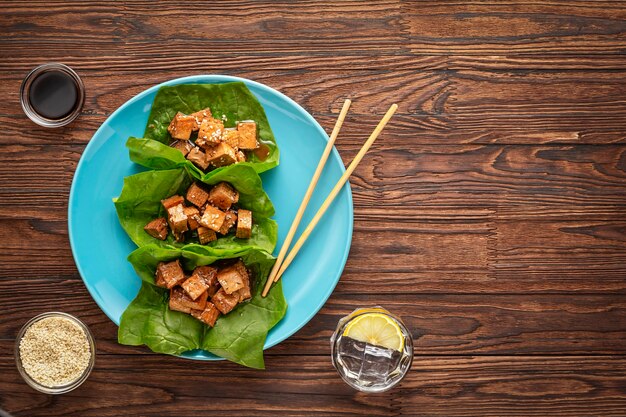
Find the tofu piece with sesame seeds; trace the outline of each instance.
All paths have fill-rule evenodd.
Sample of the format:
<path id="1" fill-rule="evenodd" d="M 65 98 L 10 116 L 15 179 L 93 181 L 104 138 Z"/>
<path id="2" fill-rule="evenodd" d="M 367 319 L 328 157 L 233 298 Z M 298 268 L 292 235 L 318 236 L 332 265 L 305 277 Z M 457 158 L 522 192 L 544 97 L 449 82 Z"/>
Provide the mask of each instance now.
<path id="1" fill-rule="evenodd" d="M 180 287 L 177 286 L 170 289 L 170 294 L 169 305 L 170 309 L 183 312 L 190 313 L 192 309 L 203 310 L 206 306 L 208 296 L 206 292 L 203 293 L 195 300 L 188 296 L 186 292 Z"/>
<path id="2" fill-rule="evenodd" d="M 238 148 L 241 149 L 248 150 L 255 149 L 259 146 L 257 138 L 257 127 L 256 122 L 252 121 L 243 121 L 237 123 L 237 130 L 239 133 L 239 144 Z"/>
<path id="3" fill-rule="evenodd" d="M 208 301 L 204 310 L 191 310 L 191 315 L 195 318 L 203 322 L 213 328 L 215 324 L 221 313 L 213 303 Z"/>
<path id="4" fill-rule="evenodd" d="M 192 113 L 190 116 L 194 117 L 195 121 L 193 131 L 198 131 L 201 124 L 204 119 L 212 118 L 212 114 L 210 108 L 205 108 L 205 109 Z"/>
<path id="5" fill-rule="evenodd" d="M 182 140 L 189 140 L 195 124 L 195 117 L 186 115 L 180 112 L 178 112 L 172 120 L 168 127 L 168 131 L 173 139 Z"/>
<path id="6" fill-rule="evenodd" d="M 199 226 L 197 230 L 198 234 L 198 238 L 201 244 L 206 244 L 217 239 L 217 236 L 215 231 L 203 226 Z"/>
<path id="7" fill-rule="evenodd" d="M 180 204 L 184 204 L 184 199 L 182 196 L 178 195 L 174 195 L 165 199 L 161 200 L 163 207 L 167 210 L 172 207 L 176 206 Z"/>
<path id="8" fill-rule="evenodd" d="M 225 235 L 229 233 L 231 229 L 237 222 L 237 215 L 235 211 L 233 210 L 227 210 L 225 213 L 225 218 L 223 223 L 222 226 L 218 232 L 219 233 L 223 235 Z"/>
<path id="9" fill-rule="evenodd" d="M 198 136 L 195 143 L 198 146 L 205 148 L 205 149 L 210 148 L 221 142 L 222 137 L 224 130 L 224 126 L 222 121 L 217 119 L 211 118 L 206 118 L 202 120 L 199 129 Z"/>
<path id="10" fill-rule="evenodd" d="M 223 142 L 236 149 L 239 147 L 239 137 L 240 135 L 236 128 L 225 128 L 223 133 L 222 140 Z"/>
<path id="11" fill-rule="evenodd" d="M 236 237 L 239 238 L 246 239 L 251 237 L 252 225 L 252 212 L 248 210 L 242 209 L 238 209 L 238 218 L 236 232 Z"/>
<path id="12" fill-rule="evenodd" d="M 210 297 L 215 294 L 219 287 L 219 283 L 217 279 L 217 269 L 209 266 L 202 266 L 195 269 L 191 276 L 184 281 L 181 286 L 193 300 L 195 300 L 206 291 Z"/>
<path id="13" fill-rule="evenodd" d="M 251 298 L 251 294 L 250 277 L 249 273 L 247 269 L 240 259 L 235 265 L 235 266 L 241 275 L 244 283 L 243 287 L 233 293 L 234 294 L 238 295 L 240 303 Z"/>
<path id="14" fill-rule="evenodd" d="M 236 154 L 235 149 L 225 143 L 221 142 L 207 152 L 207 159 L 208 163 L 216 167 L 221 167 L 231 165 L 237 162 L 237 158 Z"/>
<path id="15" fill-rule="evenodd" d="M 198 183 L 194 182 L 187 190 L 186 195 L 186 199 L 195 206 L 199 208 L 203 206 L 206 202 L 210 194 L 202 188 Z"/>
<path id="16" fill-rule="evenodd" d="M 218 269 L 214 267 L 210 266 L 198 266 L 192 273 L 201 277 L 210 287 L 206 290 L 210 298 L 219 290 L 220 286 L 217 276 Z"/>
<path id="17" fill-rule="evenodd" d="M 182 282 L 186 278 L 178 259 L 170 262 L 159 262 L 157 266 L 156 275 L 156 281 L 157 285 L 166 288 L 170 289 Z"/>
<path id="18" fill-rule="evenodd" d="M 209 287 L 209 285 L 205 283 L 203 279 L 202 279 L 196 275 L 192 275 L 192 276 L 186 279 L 181 285 L 181 286 L 187 294 L 192 300 L 195 300 L 203 294 Z"/>
<path id="19" fill-rule="evenodd" d="M 237 263 L 221 269 L 217 273 L 217 279 L 224 290 L 227 294 L 231 294 L 239 290 L 245 286 L 248 279 L 247 275 L 247 271 L 244 266 L 242 270 L 243 263 L 239 264 L 240 261 Z"/>
<path id="20" fill-rule="evenodd" d="M 227 210 L 231 208 L 231 206 L 239 201 L 239 195 L 238 191 L 234 189 L 231 185 L 225 182 L 220 182 L 211 188 L 209 192 L 207 201 L 213 205 L 223 210 Z"/>
<path id="21" fill-rule="evenodd" d="M 216 232 L 220 230 L 224 222 L 226 216 L 224 212 L 215 207 L 211 206 L 206 206 L 204 212 L 199 221 L 200 225 L 208 228 Z"/>
<path id="22" fill-rule="evenodd" d="M 187 216 L 188 228 L 190 230 L 196 230 L 199 226 L 198 219 L 199 221 L 199 212 L 198 208 L 191 206 L 187 207 L 184 207 L 183 212 L 184 210 L 184 214 Z"/>
<path id="23" fill-rule="evenodd" d="M 179 150 L 183 155 L 184 156 L 186 156 L 194 147 L 194 145 L 188 140 L 177 140 L 173 142 L 169 145 L 169 146 Z"/>
<path id="24" fill-rule="evenodd" d="M 212 297 L 211 301 L 222 314 L 227 314 L 235 308 L 239 302 L 239 298 L 238 295 L 232 294 L 227 294 L 224 290 L 224 288 L 220 288 L 220 290 Z"/>
<path id="25" fill-rule="evenodd" d="M 206 154 L 196 147 L 194 147 L 186 156 L 187 159 L 203 170 L 207 169 L 209 165 Z"/>
<path id="26" fill-rule="evenodd" d="M 184 211 L 184 207 L 183 204 L 176 205 L 178 206 L 171 207 L 167 210 L 168 214 L 168 222 L 173 235 L 178 242 L 182 242 L 184 239 L 184 232 L 189 231 L 188 224 L 188 218 Z"/>
<path id="27" fill-rule="evenodd" d="M 160 240 L 166 240 L 168 233 L 168 226 L 166 218 L 158 218 L 149 222 L 143 229 L 151 236 Z"/>

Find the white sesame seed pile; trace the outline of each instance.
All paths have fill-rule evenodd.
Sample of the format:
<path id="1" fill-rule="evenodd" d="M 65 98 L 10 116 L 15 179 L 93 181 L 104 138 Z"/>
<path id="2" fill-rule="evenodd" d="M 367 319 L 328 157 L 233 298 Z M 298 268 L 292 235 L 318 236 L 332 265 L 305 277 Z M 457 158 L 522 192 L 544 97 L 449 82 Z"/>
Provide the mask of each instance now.
<path id="1" fill-rule="evenodd" d="M 89 342 L 83 329 L 76 323 L 64 317 L 48 317 L 35 322 L 26 330 L 19 347 L 21 363 L 28 375 L 41 385 L 52 387 L 68 384 L 78 379 L 88 367 L 91 355 Z"/>

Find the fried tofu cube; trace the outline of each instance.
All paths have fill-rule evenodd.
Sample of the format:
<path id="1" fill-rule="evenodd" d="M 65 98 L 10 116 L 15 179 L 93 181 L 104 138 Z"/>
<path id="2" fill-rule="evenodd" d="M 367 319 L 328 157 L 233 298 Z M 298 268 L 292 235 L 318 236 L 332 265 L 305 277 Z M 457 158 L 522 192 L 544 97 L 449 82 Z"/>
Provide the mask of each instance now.
<path id="1" fill-rule="evenodd" d="M 237 130 L 239 133 L 239 149 L 256 149 L 259 145 L 257 139 L 257 127 L 256 122 L 252 121 L 243 121 L 237 123 Z"/>
<path id="2" fill-rule="evenodd" d="M 207 161 L 214 166 L 217 167 L 227 166 L 237 162 L 236 152 L 232 147 L 225 143 L 221 142 L 213 147 L 207 154 Z"/>
<path id="3" fill-rule="evenodd" d="M 172 207 L 182 204 L 184 204 L 184 200 L 183 196 L 175 195 L 163 200 L 161 200 L 161 202 L 163 206 L 166 210 L 170 209 Z"/>
<path id="4" fill-rule="evenodd" d="M 223 131 L 224 133 L 224 126 L 222 121 L 217 119 L 211 118 L 206 118 L 202 120 L 199 128 L 198 135 L 195 143 L 198 146 L 205 148 L 205 149 L 210 148 L 221 142 Z"/>
<path id="5" fill-rule="evenodd" d="M 252 212 L 248 210 L 243 209 L 239 209 L 238 214 L 238 218 L 236 232 L 236 237 L 246 239 L 251 237 L 252 225 Z"/>
<path id="6" fill-rule="evenodd" d="M 199 297 L 206 292 L 209 286 L 199 275 L 195 274 L 185 280 L 181 285 L 181 286 L 187 294 L 192 300 L 196 300 Z"/>
<path id="7" fill-rule="evenodd" d="M 168 131 L 173 139 L 184 140 L 189 140 L 192 132 L 195 125 L 195 118 L 192 116 L 188 116 L 180 112 L 178 112 L 172 120 L 168 127 Z"/>
<path id="8" fill-rule="evenodd" d="M 240 303 L 245 301 L 251 299 L 251 291 L 249 286 L 245 286 L 242 288 L 234 292 L 233 295 L 236 295 L 238 298 L 238 302 Z"/>
<path id="9" fill-rule="evenodd" d="M 217 279 L 217 268 L 209 266 L 199 266 L 194 270 L 193 275 L 196 275 L 202 279 L 209 287 L 207 290 L 208 296 L 211 297 L 219 290 L 220 286 L 219 282 Z"/>
<path id="10" fill-rule="evenodd" d="M 170 289 L 170 298 L 169 303 L 170 309 L 174 310 L 179 311 L 190 313 L 192 309 L 199 310 L 203 310 L 206 306 L 208 296 L 206 292 L 201 295 L 195 300 L 191 299 L 184 290 L 180 287 L 177 286 Z"/>
<path id="11" fill-rule="evenodd" d="M 163 277 L 163 275 L 157 272 L 155 281 L 155 285 L 162 288 L 167 288 L 167 283 Z"/>
<path id="12" fill-rule="evenodd" d="M 192 310 L 191 315 L 195 318 L 203 322 L 211 327 L 214 327 L 215 323 L 220 316 L 220 312 L 215 305 L 211 302 L 207 302 L 206 306 L 204 310 Z"/>
<path id="13" fill-rule="evenodd" d="M 242 162 L 246 162 L 246 157 L 243 151 L 239 150 L 236 153 L 237 163 Z"/>
<path id="14" fill-rule="evenodd" d="M 184 211 L 184 207 L 183 204 L 176 205 L 178 206 L 171 207 L 167 210 L 168 214 L 168 222 L 174 236 L 178 242 L 183 241 L 183 233 L 188 230 L 188 218 Z"/>
<path id="15" fill-rule="evenodd" d="M 212 298 L 211 301 L 222 314 L 227 314 L 234 309 L 239 302 L 239 298 L 237 295 L 227 294 L 222 287 Z"/>
<path id="16" fill-rule="evenodd" d="M 194 145 L 188 140 L 177 140 L 170 144 L 171 148 L 172 147 L 179 150 L 183 155 L 184 156 L 185 156 L 193 149 Z"/>
<path id="17" fill-rule="evenodd" d="M 198 219 L 199 221 L 199 210 L 195 207 L 190 206 L 188 207 L 184 207 L 183 212 L 184 210 L 184 213 L 187 217 L 188 229 L 191 230 L 196 230 L 199 226 Z"/>
<path id="18" fill-rule="evenodd" d="M 250 277 L 249 273 L 247 269 L 241 260 L 240 260 L 234 265 L 237 270 L 241 276 L 244 284 L 244 286 L 238 290 L 232 293 L 239 297 L 239 302 L 242 302 L 251 298 L 251 294 Z"/>
<path id="19" fill-rule="evenodd" d="M 209 165 L 209 161 L 207 159 L 207 155 L 195 146 L 186 156 L 187 159 L 203 170 L 207 169 Z"/>
<path id="20" fill-rule="evenodd" d="M 158 218 L 149 222 L 143 229 L 151 236 L 160 240 L 164 240 L 167 238 L 168 232 L 167 220 L 164 218 Z"/>
<path id="21" fill-rule="evenodd" d="M 200 225 L 208 228 L 216 232 L 220 230 L 224 222 L 226 214 L 222 211 L 212 206 L 206 206 L 204 212 L 199 221 Z"/>
<path id="22" fill-rule="evenodd" d="M 201 244 L 206 244 L 212 241 L 215 241 L 217 238 L 216 232 L 208 228 L 201 226 L 197 228 L 198 236 L 198 237 Z"/>
<path id="23" fill-rule="evenodd" d="M 243 271 L 239 264 L 235 264 L 219 270 L 217 274 L 217 278 L 220 284 L 224 290 L 227 294 L 231 294 L 240 289 L 244 287 L 248 278 L 246 270 L 244 266 Z"/>
<path id="24" fill-rule="evenodd" d="M 159 262 L 157 266 L 156 275 L 156 281 L 157 285 L 166 288 L 170 289 L 182 282 L 186 278 L 178 259 L 170 262 Z"/>
<path id="25" fill-rule="evenodd" d="M 196 183 L 194 182 L 188 189 L 186 195 L 186 199 L 194 205 L 199 208 L 203 206 L 206 203 L 209 196 L 209 193 Z"/>
<path id="26" fill-rule="evenodd" d="M 240 134 L 237 130 L 236 128 L 225 128 L 223 133 L 222 140 L 225 143 L 234 148 L 238 148 L 239 146 L 239 138 Z"/>
<path id="27" fill-rule="evenodd" d="M 212 116 L 210 108 L 205 108 L 205 109 L 192 113 L 190 116 L 194 117 L 195 121 L 194 128 L 193 126 L 193 131 L 198 131 L 203 119 L 211 118 Z"/>
<path id="28" fill-rule="evenodd" d="M 223 235 L 225 235 L 229 233 L 232 227 L 236 224 L 237 220 L 237 214 L 232 210 L 227 210 L 225 213 L 225 218 L 224 222 L 222 226 L 218 232 Z"/>
<path id="29" fill-rule="evenodd" d="M 239 194 L 232 186 L 225 182 L 221 182 L 216 185 L 209 191 L 208 198 L 208 202 L 217 207 L 223 210 L 228 210 L 231 206 L 239 201 Z"/>
<path id="30" fill-rule="evenodd" d="M 174 289 L 170 290 L 169 304 L 168 302 L 170 310 L 177 311 L 184 313 L 191 314 L 192 309 L 187 306 L 181 302 L 181 293 L 173 293 Z"/>

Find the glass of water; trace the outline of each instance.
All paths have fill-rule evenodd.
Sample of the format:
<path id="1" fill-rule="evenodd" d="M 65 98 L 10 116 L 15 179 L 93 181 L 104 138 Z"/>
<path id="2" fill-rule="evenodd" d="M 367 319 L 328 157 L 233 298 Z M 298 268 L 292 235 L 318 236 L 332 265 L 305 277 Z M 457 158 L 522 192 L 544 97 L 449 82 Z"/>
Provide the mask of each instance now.
<path id="1" fill-rule="evenodd" d="M 333 364 L 344 381 L 352 387 L 360 391 L 373 393 L 387 391 L 399 383 L 411 367 L 413 356 L 413 342 L 411 334 L 404 325 L 400 318 L 381 307 L 360 308 L 339 320 L 338 325 L 331 338 L 331 352 Z"/>

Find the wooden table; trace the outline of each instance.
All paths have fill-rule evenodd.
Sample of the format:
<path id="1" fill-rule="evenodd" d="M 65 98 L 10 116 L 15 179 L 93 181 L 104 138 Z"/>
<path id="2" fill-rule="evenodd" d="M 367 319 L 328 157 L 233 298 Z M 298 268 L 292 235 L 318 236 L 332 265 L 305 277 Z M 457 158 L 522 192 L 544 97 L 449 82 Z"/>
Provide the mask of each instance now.
<path id="1" fill-rule="evenodd" d="M 377 1 L 276 3 L 262 2 L 78 2 L 52 1 L 2 2 L 0 20 L 0 407 L 17 416 L 248 416 L 252 415 L 487 416 L 626 415 L 626 5 L 622 2 Z M 353 246 L 343 277 L 325 307 L 295 336 L 266 352 L 267 371 L 250 370 L 230 363 L 196 363 L 116 344 L 116 327 L 89 297 L 73 262 L 66 227 L 68 192 L 78 159 L 97 127 L 122 103 L 150 86 L 175 77 L 202 73 L 232 74 L 256 80 L 282 91 L 301 104 L 329 131 L 346 96 L 355 101 L 337 145 L 344 160 L 349 162 L 389 104 L 399 102 L 400 111 L 352 178 L 355 214 Z M 358 306 L 381 305 L 402 316 L 417 338 L 412 372 L 398 388 L 380 395 L 357 394 L 341 381 L 329 361 L 329 337 L 338 319 Z M 98 342 L 97 364 L 89 380 L 77 391 L 56 398 L 34 392 L 19 378 L 13 359 L 14 336 L 23 323 L 34 314 L 57 309 L 79 316 L 92 328 Z M 36 127 L 21 111 L 18 98 L 20 81 L 32 67 L 53 60 L 75 67 L 86 83 L 87 99 L 82 116 L 66 128 L 51 130 Z"/>

